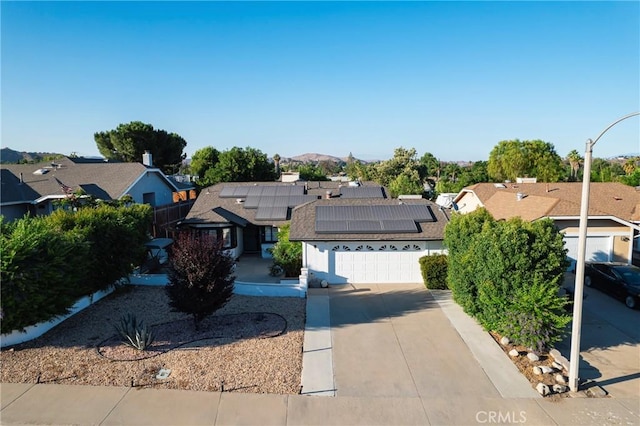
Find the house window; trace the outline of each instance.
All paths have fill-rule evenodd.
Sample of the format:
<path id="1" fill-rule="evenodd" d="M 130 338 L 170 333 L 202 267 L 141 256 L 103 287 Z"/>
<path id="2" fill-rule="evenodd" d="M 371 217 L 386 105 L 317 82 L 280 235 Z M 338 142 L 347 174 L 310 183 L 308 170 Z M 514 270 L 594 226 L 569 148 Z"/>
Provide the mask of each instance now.
<path id="1" fill-rule="evenodd" d="M 278 241 L 278 227 L 273 227 L 267 226 L 262 228 L 262 230 L 263 236 L 262 241 L 266 243 L 274 243 Z"/>
<path id="2" fill-rule="evenodd" d="M 202 229 L 198 230 L 199 233 L 209 235 L 215 237 L 219 241 L 223 241 L 223 248 L 228 249 L 232 248 L 236 246 L 236 242 L 235 233 L 233 232 L 233 228 L 226 227 L 224 228 L 214 228 Z"/>
<path id="3" fill-rule="evenodd" d="M 155 194 L 154 192 L 150 192 L 148 193 L 143 193 L 143 204 L 148 204 L 153 207 L 157 206 L 156 205 Z"/>

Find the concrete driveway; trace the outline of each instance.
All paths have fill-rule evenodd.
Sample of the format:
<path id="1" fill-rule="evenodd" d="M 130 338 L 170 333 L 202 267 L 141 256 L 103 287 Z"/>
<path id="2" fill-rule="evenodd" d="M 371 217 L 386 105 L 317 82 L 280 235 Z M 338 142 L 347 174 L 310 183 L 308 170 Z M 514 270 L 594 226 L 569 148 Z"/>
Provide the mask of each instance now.
<path id="1" fill-rule="evenodd" d="M 334 375 L 337 396 L 362 397 L 393 397 L 454 398 L 471 395 L 491 398 L 501 396 L 484 369 L 434 298 L 433 294 L 420 285 L 349 285 L 330 287 L 329 292 Z"/>
<path id="2" fill-rule="evenodd" d="M 640 391 L 640 310 L 632 310 L 626 307 L 624 303 L 596 289 L 584 287 L 584 294 L 581 336 L 581 358 L 579 368 L 579 376 L 582 381 L 593 382 L 606 390 L 608 394 L 614 397 L 629 398 L 638 398 Z M 556 347 L 569 358 L 571 342 L 569 335 Z M 575 279 L 571 273 L 567 278 L 567 282 L 572 286 Z"/>

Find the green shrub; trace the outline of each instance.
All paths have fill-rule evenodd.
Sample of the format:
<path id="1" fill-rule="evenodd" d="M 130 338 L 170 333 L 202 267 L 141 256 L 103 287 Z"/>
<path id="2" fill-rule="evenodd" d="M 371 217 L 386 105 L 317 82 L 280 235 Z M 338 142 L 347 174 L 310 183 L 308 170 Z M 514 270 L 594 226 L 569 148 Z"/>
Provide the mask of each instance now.
<path id="1" fill-rule="evenodd" d="M 302 246 L 301 242 L 291 242 L 289 239 L 290 224 L 286 224 L 279 228 L 278 235 L 278 242 L 269 250 L 273 257 L 273 266 L 270 270 L 274 270 L 277 265 L 284 271 L 285 277 L 296 277 L 300 275 L 302 266 Z"/>
<path id="2" fill-rule="evenodd" d="M 423 279 L 426 288 L 433 289 L 448 289 L 447 280 L 447 256 L 443 254 L 434 254 L 436 255 L 424 256 L 419 259 L 420 266 Z"/>
<path id="3" fill-rule="evenodd" d="M 0 255 L 1 307 L 2 311 L 1 332 L 6 333 L 24 328 L 68 313 L 69 309 L 76 301 L 78 284 L 86 277 L 86 270 L 82 267 L 88 245 L 77 232 L 60 233 L 50 227 L 46 217 L 26 217 L 8 224 L 0 219 L 2 230 L 0 240 L 1 248 Z"/>
<path id="4" fill-rule="evenodd" d="M 526 222 L 517 217 L 506 221 L 495 221 L 483 208 L 475 212 L 465 215 L 454 215 L 445 232 L 445 244 L 449 250 L 449 282 L 455 300 L 486 329 L 506 335 L 516 343 L 539 350 L 560 339 L 570 319 L 564 311 L 565 299 L 559 295 L 559 289 L 568 264 L 562 236 L 550 219 Z"/>

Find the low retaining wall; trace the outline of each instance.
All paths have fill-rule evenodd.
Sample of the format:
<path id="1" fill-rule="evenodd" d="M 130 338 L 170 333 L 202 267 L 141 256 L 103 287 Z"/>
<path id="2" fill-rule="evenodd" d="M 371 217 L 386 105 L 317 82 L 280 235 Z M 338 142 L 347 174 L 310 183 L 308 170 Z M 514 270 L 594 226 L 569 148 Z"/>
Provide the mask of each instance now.
<path id="1" fill-rule="evenodd" d="M 39 337 L 68 318 L 83 310 L 92 304 L 100 300 L 114 291 L 115 286 L 107 290 L 99 291 L 90 296 L 86 296 L 78 300 L 73 306 L 68 314 L 57 317 L 49 321 L 36 324 L 31 326 L 25 327 L 24 331 L 15 330 L 10 333 L 0 335 L 0 347 L 4 347 L 19 344 Z"/>
<path id="2" fill-rule="evenodd" d="M 61 316 L 49 321 L 26 327 L 24 332 L 16 330 L 8 334 L 1 334 L 0 339 L 0 347 L 10 346 L 25 342 L 39 337 L 68 318 L 113 292 L 115 288 L 113 287 L 108 290 L 97 292 L 90 296 L 83 297 L 76 302 L 67 315 Z M 291 280 L 281 283 L 253 283 L 236 281 L 234 285 L 234 294 L 252 296 L 277 297 L 306 297 L 306 286 L 299 281 Z M 164 274 L 130 274 L 129 279 L 129 285 L 154 286 L 165 286 L 168 282 L 168 276 Z"/>

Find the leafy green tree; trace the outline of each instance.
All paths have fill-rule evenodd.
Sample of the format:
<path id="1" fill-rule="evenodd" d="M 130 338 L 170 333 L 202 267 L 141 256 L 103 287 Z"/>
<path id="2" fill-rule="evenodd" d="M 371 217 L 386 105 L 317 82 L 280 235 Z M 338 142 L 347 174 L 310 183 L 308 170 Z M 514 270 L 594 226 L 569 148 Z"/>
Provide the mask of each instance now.
<path id="1" fill-rule="evenodd" d="M 296 277 L 300 275 L 302 264 L 302 242 L 293 242 L 289 240 L 290 224 L 286 224 L 279 228 L 278 235 L 278 240 L 270 250 L 273 257 L 273 264 L 281 268 L 284 272 L 286 277 Z"/>
<path id="2" fill-rule="evenodd" d="M 208 234 L 199 234 L 188 232 L 181 232 L 172 246 L 170 259 L 169 282 L 165 288 L 166 293 L 169 299 L 169 304 L 174 311 L 183 312 L 192 316 L 196 331 L 203 319 L 225 305 L 232 296 L 235 278 L 232 274 L 234 259 L 224 249 L 223 242 Z"/>
<path id="3" fill-rule="evenodd" d="M 420 158 L 419 162 L 422 167 L 423 177 L 426 178 L 426 177 L 439 178 L 440 176 L 440 161 L 432 154 L 427 152 Z"/>
<path id="4" fill-rule="evenodd" d="M 191 158 L 190 169 L 191 174 L 198 176 L 200 181 L 199 183 L 203 186 L 209 185 L 212 183 L 204 181 L 206 171 L 213 168 L 214 168 L 218 161 L 220 153 L 218 150 L 210 146 L 195 151 Z"/>
<path id="5" fill-rule="evenodd" d="M 248 147 L 246 149 L 234 147 L 219 154 L 218 161 L 212 169 L 208 169 L 205 174 L 205 178 L 209 184 L 213 184 L 221 182 L 240 182 L 263 181 L 274 181 L 277 177 L 275 171 L 274 164 L 268 159 L 267 155 L 257 149 Z"/>
<path id="6" fill-rule="evenodd" d="M 128 162 L 142 162 L 144 152 L 148 151 L 152 154 L 154 165 L 167 173 L 173 173 L 185 157 L 183 151 L 187 143 L 182 137 L 175 133 L 169 133 L 164 130 L 155 129 L 152 125 L 136 121 L 125 124 L 120 124 L 116 129 L 94 133 L 94 139 L 100 153 L 107 159 Z"/>
<path id="7" fill-rule="evenodd" d="M 640 186 L 640 167 L 636 167 L 634 171 L 631 173 L 624 176 L 620 177 L 620 182 L 627 185 L 635 187 Z"/>
<path id="8" fill-rule="evenodd" d="M 392 197 L 397 197 L 400 195 L 422 195 L 425 191 L 423 186 L 420 182 L 420 178 L 417 175 L 418 172 L 414 170 L 410 172 L 404 172 L 396 177 L 393 181 L 391 181 L 388 187 Z"/>
<path id="9" fill-rule="evenodd" d="M 515 140 L 501 141 L 491 151 L 487 167 L 489 178 L 495 181 L 501 181 L 508 180 L 515 181 L 517 177 L 535 177 L 544 182 L 557 182 L 562 175 L 562 160 L 556 152 L 554 146 L 550 143 L 538 140 L 528 141 Z"/>
<path id="10" fill-rule="evenodd" d="M 303 164 L 298 167 L 299 176 L 301 180 L 308 181 L 327 181 L 329 180 L 325 172 L 319 167 L 315 165 L 311 164 Z"/>
<path id="11" fill-rule="evenodd" d="M 600 158 L 595 158 L 592 160 L 591 173 L 591 182 L 615 182 L 622 176 L 626 175 L 626 174 L 623 168 L 619 163 Z"/>

